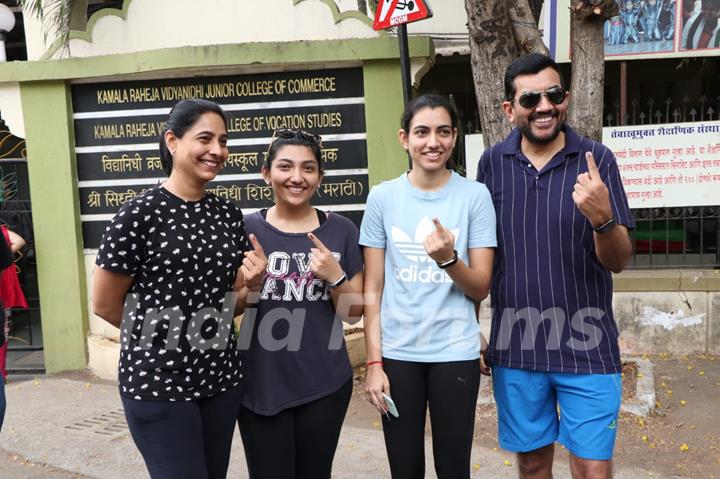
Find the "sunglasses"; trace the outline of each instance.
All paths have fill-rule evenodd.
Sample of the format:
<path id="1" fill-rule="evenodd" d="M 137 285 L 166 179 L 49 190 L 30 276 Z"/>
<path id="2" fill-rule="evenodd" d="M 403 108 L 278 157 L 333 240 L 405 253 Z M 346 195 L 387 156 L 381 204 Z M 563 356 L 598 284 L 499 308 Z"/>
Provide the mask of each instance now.
<path id="1" fill-rule="evenodd" d="M 322 140 L 320 136 L 300 129 L 296 130 L 292 129 L 276 129 L 273 134 L 270 144 L 272 144 L 275 140 L 279 138 L 286 139 L 290 139 L 297 138 L 317 145 L 322 149 Z"/>
<path id="2" fill-rule="evenodd" d="M 561 86 L 556 86 L 541 92 L 530 91 L 523 93 L 517 98 L 517 102 L 524 108 L 528 109 L 535 108 L 540 103 L 542 95 L 545 95 L 550 102 L 555 105 L 559 105 L 563 103 L 567 97 L 567 93 Z"/>

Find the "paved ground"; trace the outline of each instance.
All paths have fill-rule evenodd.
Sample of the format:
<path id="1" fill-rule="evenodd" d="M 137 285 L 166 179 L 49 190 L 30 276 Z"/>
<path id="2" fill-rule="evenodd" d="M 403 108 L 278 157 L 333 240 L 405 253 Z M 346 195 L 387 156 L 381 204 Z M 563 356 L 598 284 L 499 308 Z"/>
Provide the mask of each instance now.
<path id="1" fill-rule="evenodd" d="M 79 373 L 17 380 L 7 385 L 8 410 L 0 441 L 0 477 L 12 479 L 27 478 L 138 478 L 147 477 L 142 461 L 127 432 L 115 384 L 95 379 Z M 632 416 L 623 415 L 620 424 L 615 477 L 619 479 L 656 478 L 720 478 L 720 456 L 718 438 L 720 423 L 717 406 L 720 389 L 720 360 L 713 357 L 674 358 L 657 356 L 651 358 L 655 364 L 656 388 L 660 405 L 657 413 L 641 421 Z M 364 400 L 357 384 L 342 433 L 334 468 L 334 477 L 360 479 L 389 477 L 379 422 L 374 412 Z M 473 451 L 473 477 L 492 478 L 517 478 L 514 456 L 497 448 L 495 415 L 492 405 L 479 405 L 475 445 Z M 228 478 L 247 478 L 240 437 L 236 434 Z M 566 452 L 558 448 L 555 478 L 569 478 Z M 430 443 L 427 439 L 428 477 L 433 478 Z M 488 388 L 484 378 L 483 394 L 488 394 Z"/>

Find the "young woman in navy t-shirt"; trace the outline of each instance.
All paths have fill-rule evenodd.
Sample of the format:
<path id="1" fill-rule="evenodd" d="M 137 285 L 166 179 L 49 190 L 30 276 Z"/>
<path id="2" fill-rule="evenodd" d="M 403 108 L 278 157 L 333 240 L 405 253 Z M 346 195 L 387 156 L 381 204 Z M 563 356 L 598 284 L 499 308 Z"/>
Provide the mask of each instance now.
<path id="1" fill-rule="evenodd" d="M 358 244 L 358 229 L 347 218 L 334 213 L 326 213 L 312 206 L 311 202 L 323 178 L 320 137 L 298 130 L 275 131 L 262 172 L 266 183 L 273 188 L 275 206 L 246 217 L 246 228 L 254 250 L 247 253 L 240 271 L 244 288 L 241 300 L 248 304 L 241 328 L 241 348 L 248 348 L 244 358 L 245 388 L 238 421 L 251 478 L 330 478 L 333 458 L 352 391 L 352 371 L 343 337 L 342 320 L 358 320 L 362 313 L 362 257 Z"/>

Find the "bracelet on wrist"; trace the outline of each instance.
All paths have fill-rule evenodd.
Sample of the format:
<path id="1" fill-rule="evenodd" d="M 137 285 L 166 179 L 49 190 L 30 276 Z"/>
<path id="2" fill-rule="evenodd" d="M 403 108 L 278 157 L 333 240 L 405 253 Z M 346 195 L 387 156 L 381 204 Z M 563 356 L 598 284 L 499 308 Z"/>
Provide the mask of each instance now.
<path id="1" fill-rule="evenodd" d="M 328 288 L 332 289 L 336 288 L 342 284 L 347 280 L 347 276 L 345 272 L 343 271 L 339 279 L 331 283 L 327 283 Z"/>
<path id="2" fill-rule="evenodd" d="M 453 253 L 453 257 L 447 260 L 440 262 L 436 262 L 437 266 L 441 269 L 445 269 L 450 267 L 457 263 L 458 259 L 458 254 L 456 250 L 454 250 Z"/>
<path id="3" fill-rule="evenodd" d="M 384 363 L 381 361 L 370 361 L 366 363 L 367 368 L 368 367 L 372 365 L 381 365 Z"/>

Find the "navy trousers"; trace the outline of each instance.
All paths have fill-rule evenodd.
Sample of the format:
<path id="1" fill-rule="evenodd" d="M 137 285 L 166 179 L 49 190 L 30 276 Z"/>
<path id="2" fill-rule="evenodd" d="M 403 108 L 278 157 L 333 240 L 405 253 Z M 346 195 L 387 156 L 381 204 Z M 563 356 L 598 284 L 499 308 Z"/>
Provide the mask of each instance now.
<path id="1" fill-rule="evenodd" d="M 226 477 L 234 428 L 241 399 L 241 387 L 208 398 L 195 401 L 179 402 L 144 400 L 137 400 L 121 397 L 129 428 L 133 438 L 144 459 L 152 479 L 213 479 Z"/>

